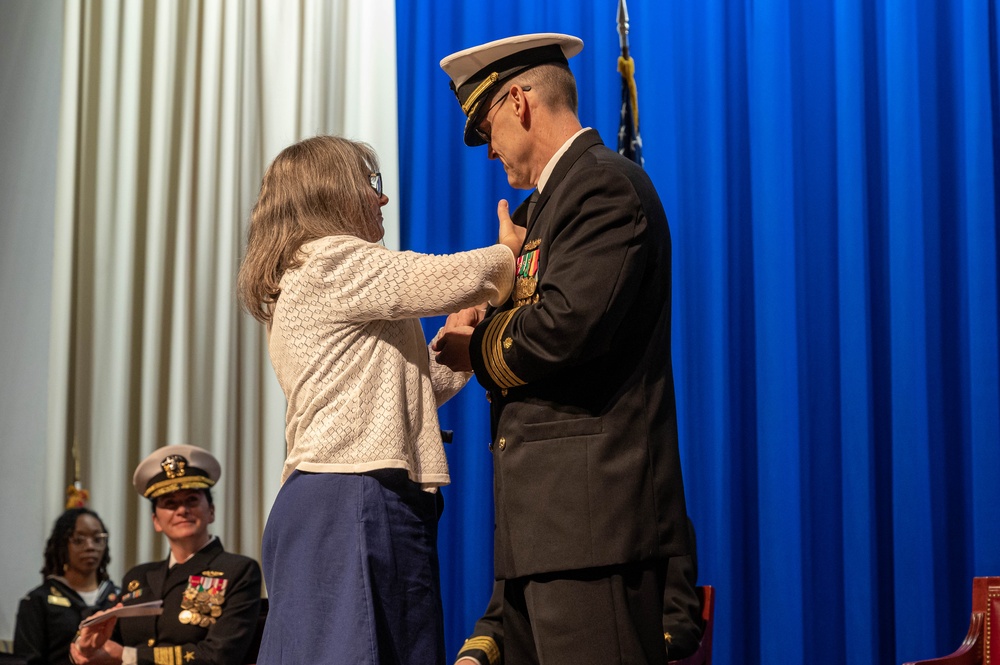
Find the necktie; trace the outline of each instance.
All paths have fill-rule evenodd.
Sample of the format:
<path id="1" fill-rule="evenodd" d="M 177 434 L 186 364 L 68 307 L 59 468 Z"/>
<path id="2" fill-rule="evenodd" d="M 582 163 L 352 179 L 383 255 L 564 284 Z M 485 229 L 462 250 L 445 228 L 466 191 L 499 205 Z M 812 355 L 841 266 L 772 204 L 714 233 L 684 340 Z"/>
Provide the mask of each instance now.
<path id="1" fill-rule="evenodd" d="M 529 198 L 528 202 L 527 215 L 527 221 L 530 223 L 539 195 L 537 188 L 532 193 Z"/>

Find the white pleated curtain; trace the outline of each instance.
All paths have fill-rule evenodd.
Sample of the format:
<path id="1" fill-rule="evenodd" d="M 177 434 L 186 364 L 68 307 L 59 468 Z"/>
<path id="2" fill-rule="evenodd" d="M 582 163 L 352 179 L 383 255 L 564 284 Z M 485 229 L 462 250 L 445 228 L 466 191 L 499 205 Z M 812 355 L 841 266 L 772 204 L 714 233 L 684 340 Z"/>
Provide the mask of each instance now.
<path id="1" fill-rule="evenodd" d="M 158 446 L 185 442 L 210 449 L 223 463 L 223 477 L 216 491 L 217 533 L 229 549 L 259 558 L 260 533 L 277 488 L 284 451 L 284 400 L 272 375 L 261 326 L 237 309 L 234 282 L 245 241 L 246 220 L 266 164 L 286 145 L 313 134 L 337 134 L 370 142 L 379 153 L 387 189 L 397 180 L 394 4 L 389 0 L 116 0 L 66 3 L 63 83 L 58 162 L 48 438 L 47 514 L 60 512 L 59 499 L 73 476 L 75 443 L 81 479 L 111 533 L 114 578 L 133 563 L 165 557 L 165 544 L 150 526 L 149 505 L 132 491 L 131 476 L 137 462 Z M 398 246 L 398 207 L 386 207 L 387 245 Z"/>

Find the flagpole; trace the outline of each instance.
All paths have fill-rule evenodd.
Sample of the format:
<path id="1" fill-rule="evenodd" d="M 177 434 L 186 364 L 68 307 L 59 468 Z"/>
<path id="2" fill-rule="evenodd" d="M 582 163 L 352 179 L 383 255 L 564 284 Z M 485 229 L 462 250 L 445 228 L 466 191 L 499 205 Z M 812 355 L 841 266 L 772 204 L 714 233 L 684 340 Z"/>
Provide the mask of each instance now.
<path id="1" fill-rule="evenodd" d="M 622 100 L 618 138 L 618 153 L 642 166 L 644 162 L 641 154 L 642 144 L 639 134 L 639 121 L 637 91 L 635 81 L 635 64 L 629 53 L 629 18 L 625 0 L 619 0 L 617 20 L 621 51 L 617 68 L 622 78 Z"/>
<path id="2" fill-rule="evenodd" d="M 629 44 L 628 40 L 629 24 L 629 19 L 625 0 L 619 0 L 618 13 L 617 20 L 619 37 L 622 57 L 629 59 Z"/>

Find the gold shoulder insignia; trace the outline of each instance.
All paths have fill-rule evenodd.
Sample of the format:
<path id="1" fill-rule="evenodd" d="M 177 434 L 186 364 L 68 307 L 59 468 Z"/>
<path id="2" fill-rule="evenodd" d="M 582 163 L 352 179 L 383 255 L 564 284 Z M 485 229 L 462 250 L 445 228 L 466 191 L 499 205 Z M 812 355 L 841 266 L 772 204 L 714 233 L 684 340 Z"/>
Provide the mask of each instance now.
<path id="1" fill-rule="evenodd" d="M 134 580 L 130 581 L 127 588 L 129 592 L 132 592 L 139 588 L 140 584 L 138 580 Z"/>
<path id="2" fill-rule="evenodd" d="M 201 576 L 212 577 L 222 577 L 226 574 L 224 572 L 211 570 L 206 570 L 201 572 Z"/>
<path id="3" fill-rule="evenodd" d="M 71 605 L 70 600 L 64 596 L 58 595 L 49 595 L 47 600 L 49 604 L 57 605 L 64 607 L 70 607 Z"/>
<path id="4" fill-rule="evenodd" d="M 184 653 L 184 659 L 185 661 L 189 661 L 194 660 L 195 656 L 194 652 L 189 651 Z"/>
<path id="5" fill-rule="evenodd" d="M 50 591 L 50 595 L 60 597 L 64 596 L 63 595 L 58 588 L 54 586 L 50 586 L 49 591 Z"/>

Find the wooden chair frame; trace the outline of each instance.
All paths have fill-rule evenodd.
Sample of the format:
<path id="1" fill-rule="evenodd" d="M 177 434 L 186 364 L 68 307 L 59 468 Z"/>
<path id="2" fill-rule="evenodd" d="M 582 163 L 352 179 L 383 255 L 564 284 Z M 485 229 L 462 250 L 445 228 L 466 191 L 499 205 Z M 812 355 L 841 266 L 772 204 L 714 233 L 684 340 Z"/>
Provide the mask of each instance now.
<path id="1" fill-rule="evenodd" d="M 977 577 L 973 579 L 972 600 L 972 610 L 969 628 L 963 641 L 956 651 L 946 656 L 904 663 L 904 665 L 1000 665 L 1000 638 L 997 634 L 1000 630 L 1000 577 Z"/>

